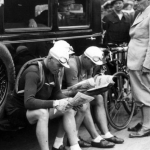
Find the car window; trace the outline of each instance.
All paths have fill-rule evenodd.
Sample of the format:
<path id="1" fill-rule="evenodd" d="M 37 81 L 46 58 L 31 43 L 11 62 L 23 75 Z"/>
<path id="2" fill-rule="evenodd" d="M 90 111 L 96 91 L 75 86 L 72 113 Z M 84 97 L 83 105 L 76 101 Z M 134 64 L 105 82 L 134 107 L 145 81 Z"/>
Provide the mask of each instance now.
<path id="1" fill-rule="evenodd" d="M 58 25 L 60 28 L 63 27 L 71 27 L 75 26 L 73 27 L 80 26 L 89 25 L 89 8 L 90 10 L 88 3 L 89 5 L 89 1 L 87 0 L 83 0 L 77 1 L 79 0 L 73 1 L 73 3 L 72 4 L 64 5 L 63 4 L 63 0 L 62 1 L 62 2 L 58 4 Z"/>
<path id="2" fill-rule="evenodd" d="M 48 27 L 48 0 L 4 0 L 4 26 L 6 29 L 13 28 L 35 28 L 44 27 Z"/>

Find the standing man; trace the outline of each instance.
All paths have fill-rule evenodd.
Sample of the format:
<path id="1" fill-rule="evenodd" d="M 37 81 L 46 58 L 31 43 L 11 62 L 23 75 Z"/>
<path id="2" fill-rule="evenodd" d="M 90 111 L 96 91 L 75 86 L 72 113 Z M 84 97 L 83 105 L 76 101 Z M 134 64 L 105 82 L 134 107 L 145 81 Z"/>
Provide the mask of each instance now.
<path id="1" fill-rule="evenodd" d="M 130 78 L 133 97 L 135 98 L 137 105 L 140 105 L 142 110 L 142 123 L 140 127 L 138 128 L 137 132 L 130 134 L 130 138 L 143 137 L 150 135 L 150 84 L 150 5 L 149 7 L 150 1 L 148 0 L 138 0 L 137 3 L 137 10 L 138 10 L 142 11 L 137 16 L 133 24 L 130 29 L 130 35 L 131 39 L 129 43 L 128 55 L 127 60 L 127 66 L 128 64 Z"/>
<path id="2" fill-rule="evenodd" d="M 77 112 L 76 116 L 77 132 L 82 122 L 83 121 L 86 128 L 90 134 L 92 138 L 92 142 L 91 143 L 93 147 L 102 148 L 110 148 L 115 146 L 115 143 L 120 144 L 124 142 L 124 140 L 117 137 L 111 134 L 108 129 L 107 125 L 107 121 L 106 114 L 104 106 L 103 97 L 100 95 L 96 95 L 94 101 L 89 104 L 89 103 L 85 105 Z M 84 53 L 80 56 L 75 56 L 69 59 L 69 64 L 70 68 L 68 69 L 64 69 L 64 81 L 62 87 L 65 85 L 65 86 L 69 87 L 79 82 L 87 79 L 92 77 L 93 69 L 94 65 L 102 65 L 103 57 L 103 53 L 99 48 L 95 46 L 90 46 L 92 47 L 87 48 Z M 100 136 L 95 127 L 91 113 L 90 108 L 90 104 L 94 107 L 94 113 L 99 130 L 102 132 L 103 136 L 104 137 Z M 60 129 L 57 135 L 57 136 L 63 134 L 62 129 Z M 85 144 L 80 142 L 80 140 L 79 139 L 79 143 L 81 147 L 85 145 L 87 144 Z M 58 149 L 54 149 L 52 150 L 56 150 Z"/>
<path id="3" fill-rule="evenodd" d="M 124 5 L 123 0 L 113 0 L 111 4 L 112 4 L 113 10 L 112 12 L 104 16 L 103 21 L 103 29 L 107 31 L 106 32 L 104 36 L 104 41 L 103 39 L 104 44 L 113 43 L 117 44 L 121 44 L 125 42 L 128 43 L 130 39 L 129 35 L 129 31 L 131 22 L 130 21 L 130 17 L 128 13 L 122 12 L 123 7 Z"/>
<path id="4" fill-rule="evenodd" d="M 20 127 L 24 127 L 28 124 L 36 124 L 36 134 L 41 150 L 49 150 L 48 135 L 48 125 L 49 119 L 55 118 L 59 116 L 63 116 L 63 127 L 68 137 L 69 141 L 71 145 L 69 150 L 81 150 L 78 144 L 77 137 L 75 120 L 74 118 L 75 112 L 71 109 L 65 111 L 70 105 L 68 101 L 67 97 L 61 92 L 60 87 L 58 80 L 58 74 L 60 70 L 63 66 L 69 68 L 68 62 L 69 58 L 69 49 L 65 47 L 61 47 L 61 49 L 56 48 L 52 47 L 49 52 L 48 56 L 41 61 L 36 64 L 31 65 L 25 69 L 19 79 L 18 86 L 14 92 L 12 99 L 8 103 L 6 108 L 9 120 L 12 125 Z"/>

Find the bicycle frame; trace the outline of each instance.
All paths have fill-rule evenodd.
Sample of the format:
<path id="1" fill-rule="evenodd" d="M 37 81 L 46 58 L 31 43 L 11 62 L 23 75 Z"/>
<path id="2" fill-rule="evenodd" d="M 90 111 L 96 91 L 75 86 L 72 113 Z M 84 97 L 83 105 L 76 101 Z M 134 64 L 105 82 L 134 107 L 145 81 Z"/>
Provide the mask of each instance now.
<path id="1" fill-rule="evenodd" d="M 110 124 L 115 128 L 119 130 L 126 128 L 127 126 L 130 122 L 134 113 L 135 105 L 135 104 L 131 96 L 130 84 L 129 79 L 127 67 L 126 63 L 127 53 L 127 47 L 108 47 L 107 50 L 107 52 L 109 52 L 107 59 L 107 63 L 114 64 L 116 65 L 114 66 L 116 71 L 115 74 L 110 74 L 116 76 L 115 82 L 116 82 L 115 86 L 107 92 L 108 93 L 103 95 L 105 95 L 104 100 L 107 117 Z M 105 73 L 107 70 L 106 66 L 102 66 L 102 71 Z M 126 118 L 121 122 L 119 122 L 117 121 L 122 119 L 122 118 Z M 112 94 L 114 94 L 114 98 L 113 96 Z M 117 120 L 115 123 L 116 118 Z"/>

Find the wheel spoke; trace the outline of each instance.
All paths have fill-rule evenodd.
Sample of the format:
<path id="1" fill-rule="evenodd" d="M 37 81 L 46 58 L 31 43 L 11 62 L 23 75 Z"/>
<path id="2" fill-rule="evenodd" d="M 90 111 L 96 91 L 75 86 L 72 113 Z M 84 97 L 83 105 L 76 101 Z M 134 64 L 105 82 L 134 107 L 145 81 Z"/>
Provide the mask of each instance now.
<path id="1" fill-rule="evenodd" d="M 135 106 L 132 98 L 129 81 L 128 75 L 122 72 L 119 72 L 115 74 L 118 77 L 115 81 L 116 84 L 109 90 L 108 94 L 109 95 L 104 98 L 106 98 L 104 102 L 106 108 L 106 112 L 109 123 L 115 128 L 121 130 L 119 129 L 123 129 L 128 125 L 132 118 L 134 109 L 132 108 Z"/>

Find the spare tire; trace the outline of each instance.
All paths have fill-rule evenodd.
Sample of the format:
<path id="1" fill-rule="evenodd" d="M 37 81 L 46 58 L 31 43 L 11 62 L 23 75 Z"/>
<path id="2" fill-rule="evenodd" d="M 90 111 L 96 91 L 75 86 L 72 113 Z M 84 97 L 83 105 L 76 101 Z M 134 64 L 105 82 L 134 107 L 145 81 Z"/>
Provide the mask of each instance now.
<path id="1" fill-rule="evenodd" d="M 15 80 L 15 70 L 13 60 L 9 51 L 6 47 L 6 46 L 0 43 L 0 120 L 4 115 L 4 107 L 5 105 L 7 100 L 9 99 L 10 95 L 12 95 L 12 91 L 14 90 Z"/>

